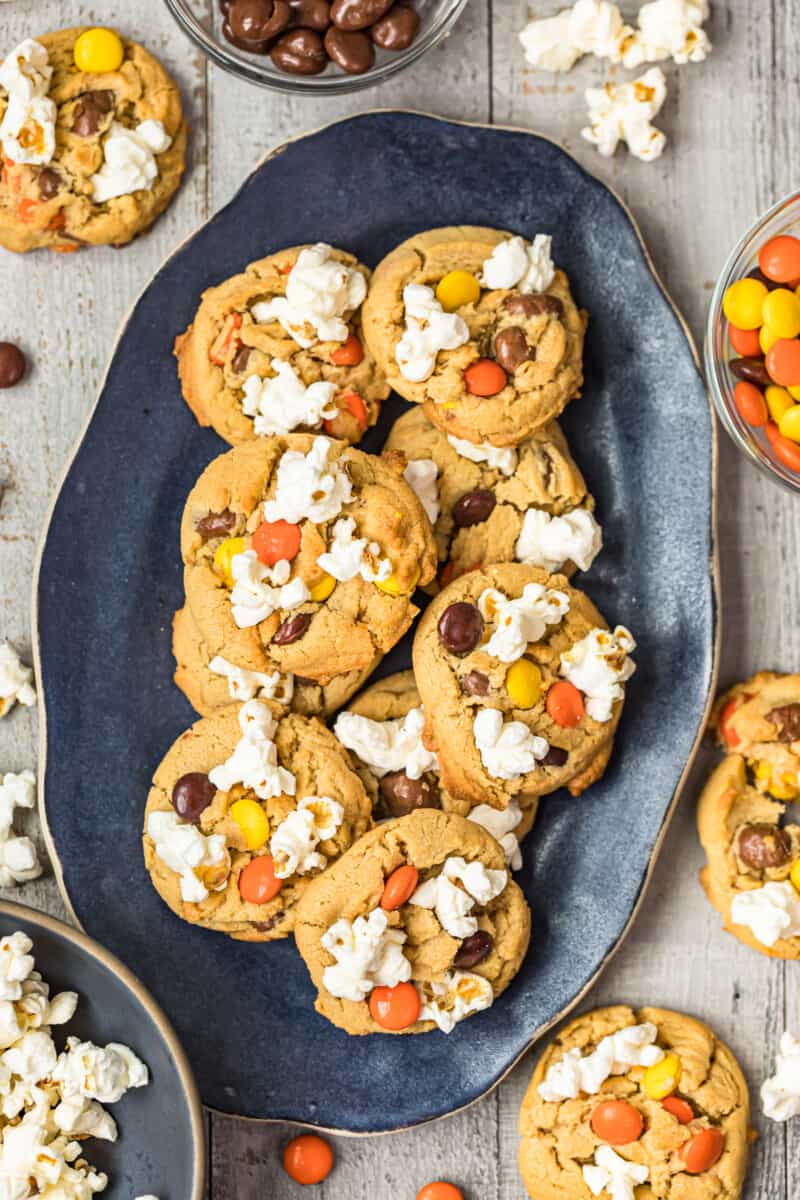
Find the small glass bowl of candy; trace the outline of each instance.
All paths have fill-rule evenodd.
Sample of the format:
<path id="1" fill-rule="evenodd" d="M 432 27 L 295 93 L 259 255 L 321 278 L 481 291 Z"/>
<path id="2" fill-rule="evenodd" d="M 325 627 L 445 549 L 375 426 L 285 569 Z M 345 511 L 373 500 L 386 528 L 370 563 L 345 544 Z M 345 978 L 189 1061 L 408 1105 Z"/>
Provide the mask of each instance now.
<path id="1" fill-rule="evenodd" d="M 714 289 L 708 315 L 704 351 L 707 381 L 717 413 L 731 437 L 756 465 L 788 489 L 800 492 L 800 194 L 792 194 L 769 209 L 742 238 L 730 255 Z"/>

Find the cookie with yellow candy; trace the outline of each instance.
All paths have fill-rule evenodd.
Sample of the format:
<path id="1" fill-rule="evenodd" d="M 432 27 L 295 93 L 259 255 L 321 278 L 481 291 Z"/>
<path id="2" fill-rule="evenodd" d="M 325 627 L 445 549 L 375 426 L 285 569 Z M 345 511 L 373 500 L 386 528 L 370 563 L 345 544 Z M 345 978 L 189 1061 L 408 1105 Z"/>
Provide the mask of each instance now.
<path id="1" fill-rule="evenodd" d="M 756 786 L 777 800 L 793 801 L 800 797 L 800 675 L 762 672 L 741 684 L 735 685 L 720 697 L 712 714 L 712 727 L 716 730 L 718 743 L 728 751 L 743 755 L 754 775 Z"/>
<path id="2" fill-rule="evenodd" d="M 589 1200 L 593 1196 L 691 1197 L 695 1200 L 739 1200 L 747 1168 L 749 1141 L 749 1098 L 746 1080 L 732 1052 L 706 1024 L 688 1015 L 654 1007 L 635 1009 L 619 1005 L 587 1012 L 569 1021 L 542 1052 L 521 1105 L 519 1120 L 519 1170 L 526 1188 L 533 1200 Z"/>
<path id="3" fill-rule="evenodd" d="M 218 457 L 208 466 L 189 495 L 183 517 L 181 537 L 187 605 L 209 660 L 218 657 L 248 671 L 297 675 L 323 687 L 339 676 L 366 671 L 403 636 L 417 612 L 412 596 L 417 583 L 427 584 L 435 573 L 436 553 L 432 530 L 420 502 L 402 477 L 404 461 L 398 454 L 369 455 L 325 436 L 297 434 L 250 441 Z"/>
<path id="4" fill-rule="evenodd" d="M 770 957 L 800 959 L 800 825 L 786 818 L 786 806 L 755 785 L 742 754 L 729 754 L 712 772 L 700 796 L 697 815 L 698 832 L 708 861 L 699 876 L 707 895 L 722 916 L 726 929 L 747 945 Z"/>
<path id="5" fill-rule="evenodd" d="M 143 857 L 154 886 L 170 909 L 187 922 L 243 940 L 266 941 L 287 936 L 293 928 L 296 906 L 312 879 L 321 873 L 371 826 L 371 802 L 347 755 L 332 733 L 317 720 L 288 712 L 264 700 L 252 700 L 200 720 L 176 740 L 155 771 L 144 814 Z"/>
<path id="6" fill-rule="evenodd" d="M 0 70 L 0 145 L 4 162 L 0 183 L 0 246 L 20 253 L 44 246 L 65 253 L 85 245 L 123 245 L 148 228 L 168 205 L 178 187 L 184 170 L 187 133 L 178 87 L 159 61 L 148 50 L 112 29 L 75 27 L 27 38 L 16 47 L 6 47 Z"/>
<path id="7" fill-rule="evenodd" d="M 576 308 L 566 275 L 555 267 L 550 255 L 550 239 L 544 232 L 529 238 L 485 227 L 461 226 L 430 230 L 413 236 L 394 249 L 376 268 L 363 312 L 363 326 L 368 345 L 393 389 L 406 399 L 422 405 L 427 419 L 444 433 L 475 443 L 503 447 L 517 445 L 556 418 L 580 391 L 583 377 L 582 356 L 587 315 Z"/>

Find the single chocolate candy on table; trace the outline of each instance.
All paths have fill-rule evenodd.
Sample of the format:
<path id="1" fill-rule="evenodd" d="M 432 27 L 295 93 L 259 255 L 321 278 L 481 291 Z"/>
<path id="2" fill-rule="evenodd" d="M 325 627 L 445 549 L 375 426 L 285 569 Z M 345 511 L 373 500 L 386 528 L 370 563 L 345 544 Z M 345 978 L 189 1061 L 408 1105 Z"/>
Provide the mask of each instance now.
<path id="1" fill-rule="evenodd" d="M 365 33 L 347 31 L 333 25 L 328 28 L 324 38 L 324 47 L 331 60 L 348 74 L 364 74 L 374 65 L 375 53 L 373 44 Z"/>
<path id="2" fill-rule="evenodd" d="M 287 645 L 296 642 L 305 634 L 312 619 L 312 613 L 303 612 L 283 622 L 278 628 L 272 638 L 272 642 L 278 645 Z"/>
<path id="3" fill-rule="evenodd" d="M 196 529 L 201 538 L 205 541 L 218 537 L 223 537 L 230 533 L 236 522 L 236 515 L 227 508 L 218 513 L 210 512 L 196 524 Z"/>
<path id="4" fill-rule="evenodd" d="M 453 507 L 452 514 L 455 525 L 460 528 L 469 527 L 486 521 L 496 506 L 496 497 L 490 489 L 478 488 L 461 496 Z"/>
<path id="5" fill-rule="evenodd" d="M 227 13 L 227 18 L 231 31 L 235 37 L 247 43 L 262 43 L 268 41 L 283 31 L 288 26 L 290 14 L 288 0 L 232 0 Z"/>
<path id="6" fill-rule="evenodd" d="M 113 111 L 115 100 L 114 92 L 110 90 L 98 90 L 85 93 L 78 98 L 75 109 L 72 130 L 79 136 L 91 136 L 97 133 L 104 117 Z"/>
<path id="7" fill-rule="evenodd" d="M 174 786 L 172 793 L 172 805 L 179 817 L 184 820 L 193 824 L 198 824 L 202 814 L 212 802 L 217 790 L 206 774 L 199 772 L 190 772 L 180 777 Z"/>
<path id="8" fill-rule="evenodd" d="M 389 11 L 372 26 L 369 32 L 374 43 L 386 51 L 400 51 L 409 48 L 415 39 L 420 27 L 420 18 L 418 13 L 408 5 L 397 3 Z"/>
<path id="9" fill-rule="evenodd" d="M 8 342 L 0 342 L 0 388 L 9 388 L 17 384 L 23 377 L 26 367 L 26 362 L 24 354 L 15 344 Z"/>
<path id="10" fill-rule="evenodd" d="M 323 33 L 331 23 L 331 5 L 329 0 L 289 0 L 290 12 L 290 26 L 302 26 Z"/>
<path id="11" fill-rule="evenodd" d="M 459 601 L 448 606 L 443 613 L 438 622 L 439 637 L 446 650 L 457 655 L 465 655 L 477 646 L 483 634 L 483 619 L 477 607 L 465 601 Z"/>
<path id="12" fill-rule="evenodd" d="M 535 359 L 535 349 L 529 345 L 524 330 L 518 326 L 511 326 L 500 331 L 495 337 L 495 356 L 502 367 L 512 375 L 524 362 Z"/>
<path id="13" fill-rule="evenodd" d="M 529 294 L 513 293 L 504 300 L 504 307 L 510 312 L 528 317 L 545 313 L 552 313 L 560 317 L 563 313 L 563 304 L 559 298 L 545 293 L 535 293 Z"/>
<path id="14" fill-rule="evenodd" d="M 55 197 L 60 189 L 61 185 L 61 180 L 57 172 L 49 168 L 45 168 L 39 173 L 38 180 L 39 191 L 40 197 L 44 200 L 48 200 Z"/>
<path id="15" fill-rule="evenodd" d="M 494 946 L 494 939 L 490 933 L 480 929 L 463 940 L 453 962 L 454 967 L 461 969 L 471 969 L 484 960 L 491 952 Z"/>
<path id="16" fill-rule="evenodd" d="M 737 839 L 738 854 L 744 863 L 756 870 L 762 870 L 783 866 L 788 860 L 791 853 L 791 840 L 786 831 L 779 827 L 768 823 L 756 823 L 743 827 Z"/>
<path id="17" fill-rule="evenodd" d="M 490 683 L 489 679 L 486 675 L 479 671 L 474 670 L 467 673 L 461 680 L 461 686 L 464 693 L 468 695 L 481 696 L 487 695 L 490 687 Z"/>
<path id="18" fill-rule="evenodd" d="M 736 377 L 744 381 L 752 383 L 758 386 L 770 386 L 772 382 L 763 360 L 755 357 L 741 357 L 730 360 L 729 365 L 732 372 Z"/>
<path id="19" fill-rule="evenodd" d="M 318 33 L 308 28 L 296 28 L 284 33 L 273 45 L 270 51 L 270 57 L 277 68 L 291 74 L 302 75 L 315 75 L 324 70 L 328 62 L 328 58 L 322 39 Z"/>
<path id="20" fill-rule="evenodd" d="M 331 18 L 335 26 L 346 31 L 358 31 L 366 29 L 385 15 L 392 6 L 394 0 L 334 0 L 331 9 Z"/>
<path id="21" fill-rule="evenodd" d="M 380 781 L 379 788 L 382 799 L 392 817 L 400 817 L 420 808 L 440 808 L 440 803 L 438 790 L 427 777 L 423 776 L 418 779 L 411 779 L 404 771 L 395 771 L 384 775 Z"/>

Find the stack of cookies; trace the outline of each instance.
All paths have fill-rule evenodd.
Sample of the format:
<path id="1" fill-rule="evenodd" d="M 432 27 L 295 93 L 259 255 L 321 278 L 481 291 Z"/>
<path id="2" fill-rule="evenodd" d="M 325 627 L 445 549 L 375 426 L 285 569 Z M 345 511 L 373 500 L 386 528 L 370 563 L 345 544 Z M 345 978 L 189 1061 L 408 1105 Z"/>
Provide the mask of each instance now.
<path id="1" fill-rule="evenodd" d="M 572 577 L 590 566 L 602 543 L 592 498 L 555 419 L 580 390 L 585 316 L 575 307 L 566 276 L 552 264 L 550 237 L 523 238 L 492 229 L 464 227 L 428 231 L 396 247 L 372 273 L 350 254 L 322 243 L 279 251 L 205 293 L 191 327 L 175 341 L 183 395 L 200 422 L 211 426 L 234 447 L 211 462 L 188 495 L 181 528 L 186 601 L 174 619 L 175 681 L 202 717 L 172 747 L 156 771 L 145 814 L 145 860 L 154 885 L 175 913 L 189 922 L 244 940 L 267 941 L 293 934 L 318 991 L 317 1011 L 350 1033 L 443 1031 L 492 1004 L 517 973 L 528 947 L 531 913 L 511 873 L 522 866 L 520 843 L 534 823 L 538 798 L 565 786 L 575 796 L 601 776 L 610 757 L 635 643 L 624 626 L 612 630 Z M 376 422 L 391 387 L 406 402 L 378 455 L 356 447 Z M 428 605 L 413 633 L 412 668 L 363 685 L 416 621 L 420 603 Z"/>

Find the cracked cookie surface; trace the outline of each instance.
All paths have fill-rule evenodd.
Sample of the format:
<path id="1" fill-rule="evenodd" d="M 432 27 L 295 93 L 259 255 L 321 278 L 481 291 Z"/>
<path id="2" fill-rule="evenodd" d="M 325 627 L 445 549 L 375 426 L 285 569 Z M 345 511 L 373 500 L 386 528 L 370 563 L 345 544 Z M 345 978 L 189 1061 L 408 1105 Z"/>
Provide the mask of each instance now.
<path id="1" fill-rule="evenodd" d="M 178 87 L 159 61 L 138 43 L 123 38 L 124 58 L 118 70 L 95 75 L 77 70 L 73 58 L 74 44 L 87 27 L 73 27 L 36 37 L 47 50 L 53 71 L 47 95 L 56 104 L 55 152 L 50 162 L 43 165 L 18 164 L 6 159 L 0 179 L 0 245 L 19 253 L 47 246 L 62 251 L 77 249 L 81 244 L 123 246 L 150 226 L 166 208 L 180 182 L 184 168 L 187 134 Z M 151 186 L 98 204 L 93 201 L 91 177 L 103 164 L 103 140 L 114 120 L 130 128 L 146 120 L 160 121 L 172 142 L 166 150 L 156 155 L 158 174 Z M 5 111 L 7 99 L 0 87 L 0 119 Z"/>
<path id="2" fill-rule="evenodd" d="M 732 1052 L 704 1023 L 684 1014 L 651 1007 L 635 1010 L 621 1005 L 590 1011 L 570 1021 L 547 1047 L 536 1066 L 520 1110 L 519 1170 L 533 1200 L 589 1200 L 594 1195 L 608 1196 L 607 1190 L 591 1191 L 583 1175 L 583 1165 L 592 1164 L 597 1148 L 607 1145 L 594 1131 L 591 1117 L 601 1102 L 614 1100 L 633 1107 L 640 1116 L 643 1130 L 638 1139 L 612 1147 L 625 1162 L 647 1170 L 647 1179 L 631 1189 L 644 1200 L 739 1200 L 747 1166 L 749 1134 L 749 1098 L 745 1078 Z M 559 1101 L 545 1100 L 538 1091 L 551 1068 L 561 1063 L 570 1051 L 586 1056 L 596 1051 L 602 1039 L 647 1022 L 655 1027 L 656 1045 L 679 1058 L 680 1076 L 677 1089 L 671 1092 L 673 1112 L 664 1107 L 664 1099 L 653 1098 L 644 1087 L 645 1067 L 637 1066 L 607 1078 L 593 1095 L 576 1089 L 576 1096 Z M 697 1134 L 709 1127 L 720 1132 L 724 1145 L 717 1161 L 704 1171 L 690 1174 L 680 1153 Z"/>
<path id="3" fill-rule="evenodd" d="M 551 301 L 539 301 L 538 310 L 529 314 L 512 311 L 508 302 L 518 294 L 512 289 L 482 289 L 479 297 L 454 309 L 469 328 L 469 341 L 455 349 L 439 351 L 432 374 L 420 382 L 404 377 L 395 356 L 405 326 L 404 288 L 411 283 L 435 288 L 448 273 L 461 270 L 477 277 L 497 246 L 513 235 L 486 227 L 462 226 L 431 230 L 416 235 L 395 248 L 377 267 L 363 313 L 364 334 L 376 359 L 384 369 L 391 387 L 407 400 L 423 405 L 427 418 L 444 432 L 477 443 L 485 440 L 496 446 L 515 446 L 555 418 L 580 391 L 583 377 L 582 354 L 587 315 L 576 308 L 565 273 L 558 271 L 544 293 Z M 496 334 L 510 329 L 518 330 L 531 355 L 508 374 L 503 390 L 487 397 L 468 392 L 463 372 L 483 358 L 496 355 Z"/>

